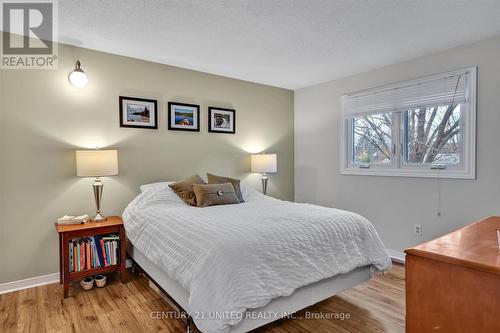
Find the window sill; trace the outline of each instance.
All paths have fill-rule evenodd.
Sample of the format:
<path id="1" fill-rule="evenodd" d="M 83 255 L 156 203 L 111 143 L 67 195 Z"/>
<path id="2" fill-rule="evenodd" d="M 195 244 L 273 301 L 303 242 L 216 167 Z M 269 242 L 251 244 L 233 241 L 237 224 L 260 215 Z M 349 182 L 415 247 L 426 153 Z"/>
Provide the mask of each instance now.
<path id="1" fill-rule="evenodd" d="M 430 178 L 451 179 L 475 179 L 475 173 L 473 169 L 472 171 L 466 170 L 443 170 L 405 169 L 371 168 L 343 168 L 340 173 L 343 175 L 375 176 L 402 177 Z"/>

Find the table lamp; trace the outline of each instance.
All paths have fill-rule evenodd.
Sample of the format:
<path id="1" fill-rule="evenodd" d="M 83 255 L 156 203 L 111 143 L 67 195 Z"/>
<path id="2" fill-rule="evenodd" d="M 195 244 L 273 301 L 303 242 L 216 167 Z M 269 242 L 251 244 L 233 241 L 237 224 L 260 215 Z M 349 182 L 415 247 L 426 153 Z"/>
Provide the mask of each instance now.
<path id="1" fill-rule="evenodd" d="M 96 207 L 96 215 L 92 220 L 95 222 L 101 222 L 107 220 L 101 213 L 101 206 L 103 185 L 99 177 L 118 175 L 118 150 L 78 150 L 76 153 L 77 176 L 82 177 L 95 177 L 95 181 L 93 185 L 94 196 Z"/>
<path id="2" fill-rule="evenodd" d="M 257 173 L 261 173 L 261 178 L 262 184 L 263 194 L 267 194 L 267 186 L 268 178 L 267 173 L 277 172 L 277 154 L 251 154 L 251 172 Z"/>

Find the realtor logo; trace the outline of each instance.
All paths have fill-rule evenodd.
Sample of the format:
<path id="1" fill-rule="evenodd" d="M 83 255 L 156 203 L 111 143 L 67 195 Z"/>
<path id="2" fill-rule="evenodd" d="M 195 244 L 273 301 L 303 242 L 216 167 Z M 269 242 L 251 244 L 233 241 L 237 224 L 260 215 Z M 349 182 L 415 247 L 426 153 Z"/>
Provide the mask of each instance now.
<path id="1" fill-rule="evenodd" d="M 3 29 L 2 50 L 0 68 L 5 69 L 53 69 L 57 68 L 57 4 L 55 1 L 36 1 L 24 2 L 12 0 L 4 0 L 1 4 L 2 31 Z"/>

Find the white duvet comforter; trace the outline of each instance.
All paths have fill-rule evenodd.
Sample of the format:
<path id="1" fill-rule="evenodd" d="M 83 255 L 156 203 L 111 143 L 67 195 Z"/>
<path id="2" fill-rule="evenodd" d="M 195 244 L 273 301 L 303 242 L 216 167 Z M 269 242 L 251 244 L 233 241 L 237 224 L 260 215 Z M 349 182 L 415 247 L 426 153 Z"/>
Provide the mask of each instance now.
<path id="1" fill-rule="evenodd" d="M 179 282 L 189 293 L 188 312 L 194 313 L 196 326 L 205 333 L 227 332 L 231 326 L 238 323 L 247 309 L 262 307 L 277 297 L 289 295 L 297 288 L 350 271 L 358 267 L 369 265 L 380 271 L 388 269 L 391 263 L 379 236 L 370 222 L 357 214 L 336 209 L 277 200 L 243 186 L 243 195 L 246 202 L 241 204 L 199 208 L 186 205 L 165 183 L 146 187 L 128 206 L 123 214 L 127 238 L 150 260 L 165 271 L 169 277 Z"/>

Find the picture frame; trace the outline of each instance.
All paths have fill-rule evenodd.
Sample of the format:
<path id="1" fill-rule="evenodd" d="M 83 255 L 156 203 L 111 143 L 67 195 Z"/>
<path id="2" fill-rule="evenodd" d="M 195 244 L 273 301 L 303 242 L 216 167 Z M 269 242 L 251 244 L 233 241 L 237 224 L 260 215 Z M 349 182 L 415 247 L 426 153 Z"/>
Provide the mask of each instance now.
<path id="1" fill-rule="evenodd" d="M 235 110 L 231 109 L 216 107 L 208 107 L 208 131 L 214 133 L 218 133 L 235 134 Z"/>
<path id="2" fill-rule="evenodd" d="M 200 106 L 195 104 L 191 104 L 174 102 L 168 102 L 168 130 L 191 131 L 200 131 Z"/>
<path id="3" fill-rule="evenodd" d="M 157 100 L 133 97 L 119 96 L 119 113 L 120 127 L 127 128 L 133 128 L 158 129 L 158 121 Z"/>

